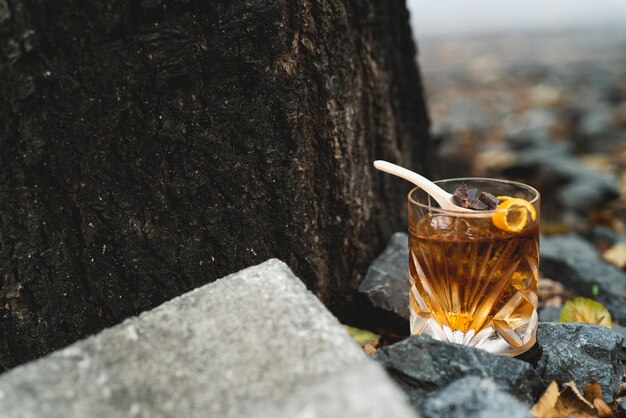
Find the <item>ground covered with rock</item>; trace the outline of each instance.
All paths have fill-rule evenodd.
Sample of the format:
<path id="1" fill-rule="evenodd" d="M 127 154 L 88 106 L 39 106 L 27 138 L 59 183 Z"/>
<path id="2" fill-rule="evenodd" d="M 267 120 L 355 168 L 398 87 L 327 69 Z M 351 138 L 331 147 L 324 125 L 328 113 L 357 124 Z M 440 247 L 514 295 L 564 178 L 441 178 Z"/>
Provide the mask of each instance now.
<path id="1" fill-rule="evenodd" d="M 400 386 L 418 412 L 427 417 L 466 416 L 492 416 L 489 411 L 498 410 L 494 405 L 508 404 L 507 413 L 513 416 L 529 416 L 531 408 L 542 396 L 554 381 L 562 390 L 573 391 L 568 385 L 574 387 L 582 394 L 586 385 L 597 384 L 598 390 L 596 403 L 606 404 L 614 414 L 626 413 L 623 409 L 625 390 L 624 363 L 626 356 L 623 327 L 615 323 L 613 329 L 597 324 L 556 322 L 560 308 L 543 304 L 542 311 L 551 311 L 551 322 L 540 322 L 537 332 L 537 344 L 529 351 L 516 358 L 497 356 L 475 348 L 441 342 L 424 335 L 410 337 L 390 345 L 381 344 L 376 351 L 368 348 L 374 359 L 384 366 L 390 375 Z M 408 258 L 407 237 L 405 233 L 397 233 L 392 238 L 387 248 L 371 267 L 361 286 L 361 290 L 377 308 L 387 310 L 397 316 L 399 321 L 408 319 L 407 297 L 409 285 L 406 266 Z M 594 284 L 593 266 L 611 271 L 616 283 L 626 283 L 624 273 L 610 266 L 588 251 L 576 258 L 577 252 L 592 246 L 582 238 L 575 236 L 548 240 L 542 251 L 556 264 L 561 264 L 560 272 L 570 259 L 590 263 L 578 272 L 580 281 Z M 623 300 L 615 283 L 602 289 L 606 300 Z M 614 318 L 621 318 L 621 304 L 607 304 Z M 592 412 L 599 416 L 599 409 L 593 405 Z M 534 416 L 551 416 L 538 413 Z"/>
<path id="2" fill-rule="evenodd" d="M 471 348 L 439 342 L 425 336 L 388 338 L 384 326 L 373 330 L 382 335 L 364 347 L 394 378 L 423 417 L 556 416 L 626 416 L 625 344 L 626 330 L 626 76 L 623 48 L 625 38 L 606 29 L 588 33 L 540 34 L 501 39 L 495 37 L 431 39 L 422 41 L 425 83 L 442 161 L 437 178 L 478 176 L 513 179 L 535 186 L 542 194 L 541 256 L 539 290 L 539 323 L 536 346 L 516 358 L 504 358 Z M 384 252 L 373 262 L 359 288 L 373 308 L 387 312 L 396 324 L 406 324 L 409 317 L 407 292 L 409 288 L 407 235 L 400 231 L 393 236 Z M 571 306 L 585 305 L 584 315 L 572 319 Z M 537 46 L 534 54 L 523 53 L 530 44 Z"/>

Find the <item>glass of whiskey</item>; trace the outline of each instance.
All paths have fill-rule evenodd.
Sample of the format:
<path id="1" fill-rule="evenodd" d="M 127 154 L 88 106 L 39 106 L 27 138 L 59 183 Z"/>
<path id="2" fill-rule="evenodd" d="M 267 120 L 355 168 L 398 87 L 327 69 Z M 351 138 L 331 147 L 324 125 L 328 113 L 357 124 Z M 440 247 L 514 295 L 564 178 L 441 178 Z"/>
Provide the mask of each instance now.
<path id="1" fill-rule="evenodd" d="M 443 209 L 420 188 L 413 189 L 408 196 L 409 261 L 410 289 L 409 293 L 411 334 L 426 334 L 436 339 L 480 348 L 492 353 L 512 356 L 520 354 L 532 347 L 536 341 L 539 263 L 539 225 L 540 193 L 535 189 L 519 182 L 482 178 L 460 178 L 434 182 L 451 194 L 464 184 L 469 192 L 469 200 L 478 198 L 471 191 L 487 191 L 502 201 L 495 209 L 479 210 L 469 212 Z"/>

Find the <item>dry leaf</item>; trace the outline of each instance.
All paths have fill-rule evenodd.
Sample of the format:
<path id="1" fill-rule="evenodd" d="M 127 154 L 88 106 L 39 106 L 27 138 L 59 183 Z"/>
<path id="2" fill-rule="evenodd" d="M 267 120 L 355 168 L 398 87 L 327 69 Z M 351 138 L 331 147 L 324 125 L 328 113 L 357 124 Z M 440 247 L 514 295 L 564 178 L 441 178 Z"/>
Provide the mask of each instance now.
<path id="1" fill-rule="evenodd" d="M 572 392 L 577 399 L 589 408 L 594 408 L 592 401 L 587 400 L 579 390 L 576 385 L 573 381 L 571 381 L 564 384 L 564 390 L 560 393 L 563 394 L 568 389 Z"/>
<path id="2" fill-rule="evenodd" d="M 610 155 L 599 153 L 595 153 L 593 154 L 588 154 L 580 156 L 580 160 L 584 165 L 609 174 L 615 174 L 615 162 L 612 155 Z"/>
<path id="3" fill-rule="evenodd" d="M 557 412 L 555 408 L 557 402 L 559 397 L 559 391 L 557 382 L 553 380 L 538 401 L 531 410 L 532 415 L 537 418 L 555 418 L 560 416 Z"/>
<path id="4" fill-rule="evenodd" d="M 513 164 L 516 159 L 516 154 L 512 152 L 494 148 L 494 149 L 489 150 L 478 153 L 474 161 L 475 172 L 479 175 L 486 175 L 495 172 L 499 172 Z"/>
<path id="5" fill-rule="evenodd" d="M 625 232 L 624 224 L 616 218 L 614 213 L 607 209 L 595 211 L 590 212 L 587 216 L 587 220 L 588 224 L 593 225 L 599 225 L 606 226 L 612 229 L 616 232 L 621 234 Z"/>
<path id="6" fill-rule="evenodd" d="M 602 398 L 595 398 L 593 402 L 594 405 L 598 412 L 598 416 L 601 417 L 611 417 L 614 415 L 612 409 L 606 404 Z"/>
<path id="7" fill-rule="evenodd" d="M 561 223 L 541 223 L 541 233 L 544 235 L 556 235 L 565 234 L 569 233 L 572 229 L 572 224 L 565 222 Z"/>
<path id="8" fill-rule="evenodd" d="M 602 390 L 600 385 L 596 380 L 588 382 L 584 386 L 584 393 L 585 397 L 589 402 L 593 403 L 594 400 L 598 398 L 602 399 Z"/>
<path id="9" fill-rule="evenodd" d="M 377 350 L 373 345 L 369 344 L 365 344 L 363 347 L 363 349 L 368 356 L 372 356 Z"/>
<path id="10" fill-rule="evenodd" d="M 556 381 L 552 381 L 537 403 L 533 407 L 531 411 L 532 415 L 536 418 L 562 418 L 572 416 L 583 418 L 611 417 L 613 413 L 611 409 L 602 399 L 602 392 L 601 388 L 597 382 L 593 381 L 585 385 L 585 397 L 578 389 L 574 382 L 569 382 L 563 385 L 563 389 L 559 392 L 558 386 Z"/>
<path id="11" fill-rule="evenodd" d="M 550 278 L 541 277 L 538 283 L 538 292 L 539 300 L 546 306 L 552 306 L 561 307 L 563 304 L 563 298 L 566 293 L 564 286 L 559 282 L 549 279 Z"/>
<path id="12" fill-rule="evenodd" d="M 564 389 L 560 392 L 558 401 L 556 407 L 557 411 L 561 414 L 560 417 L 566 417 L 572 415 L 581 418 L 595 418 L 598 416 L 594 405 L 587 401 L 577 388 L 573 382 L 564 383 Z"/>
<path id="13" fill-rule="evenodd" d="M 541 297 L 546 298 L 557 295 L 561 296 L 565 294 L 565 288 L 563 284 L 559 282 L 549 278 L 542 276 L 538 283 L 538 290 Z"/>
<path id="14" fill-rule="evenodd" d="M 626 243 L 618 243 L 613 246 L 603 253 L 602 258 L 606 261 L 621 269 L 626 268 Z"/>
<path id="15" fill-rule="evenodd" d="M 545 300 L 544 304 L 545 308 L 550 306 L 560 308 L 563 304 L 563 300 L 561 296 L 555 296 Z"/>
<path id="16" fill-rule="evenodd" d="M 599 417 L 613 417 L 613 412 L 609 405 L 608 406 L 602 397 L 602 389 L 600 385 L 597 381 L 592 381 L 585 384 L 584 387 L 585 398 L 589 401 L 592 402 L 598 413 Z"/>

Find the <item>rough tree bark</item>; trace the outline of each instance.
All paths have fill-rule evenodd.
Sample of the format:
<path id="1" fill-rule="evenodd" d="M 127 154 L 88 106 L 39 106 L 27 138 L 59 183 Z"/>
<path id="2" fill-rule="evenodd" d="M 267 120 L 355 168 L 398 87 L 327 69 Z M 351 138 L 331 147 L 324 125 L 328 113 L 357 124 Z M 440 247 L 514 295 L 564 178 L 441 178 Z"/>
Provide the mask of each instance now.
<path id="1" fill-rule="evenodd" d="M 407 185 L 371 170 L 374 158 L 385 158 L 424 171 L 429 157 L 428 124 L 404 1 L 275 0 L 181 1 L 141 0 L 85 1 L 0 0 L 0 369 L 6 369 L 67 344 L 214 279 L 274 256 L 286 261 L 340 317 L 347 315 L 347 308 L 366 267 L 404 221 L 403 202 Z"/>

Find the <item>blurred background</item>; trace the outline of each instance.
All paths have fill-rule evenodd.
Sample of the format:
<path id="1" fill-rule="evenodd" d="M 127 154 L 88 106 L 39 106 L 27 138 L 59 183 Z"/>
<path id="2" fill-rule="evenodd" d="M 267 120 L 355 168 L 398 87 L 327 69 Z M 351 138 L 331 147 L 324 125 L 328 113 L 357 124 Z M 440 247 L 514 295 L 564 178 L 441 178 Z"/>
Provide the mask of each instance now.
<path id="1" fill-rule="evenodd" d="M 495 176 L 520 180 L 538 187 L 543 195 L 544 233 L 559 233 L 599 226 L 623 236 L 626 217 L 626 28 L 626 0 L 566 0 L 507 2 L 493 0 L 455 1 L 408 0 L 414 33 L 418 41 L 419 59 L 426 91 L 433 132 L 437 139 L 441 161 L 434 175 L 438 178 L 465 176 Z"/>

